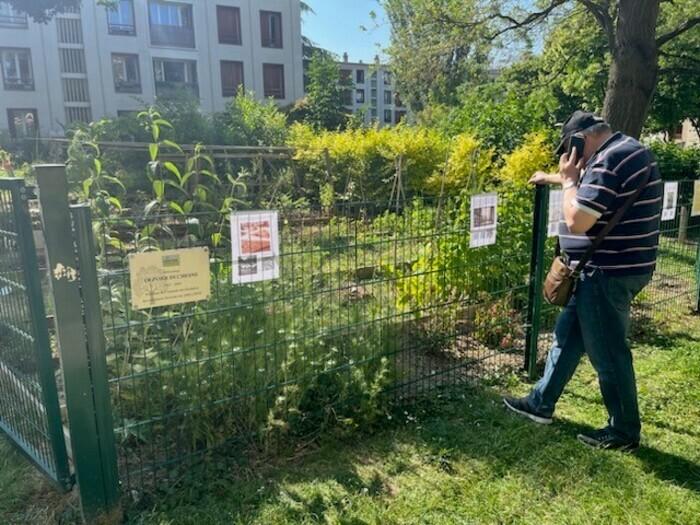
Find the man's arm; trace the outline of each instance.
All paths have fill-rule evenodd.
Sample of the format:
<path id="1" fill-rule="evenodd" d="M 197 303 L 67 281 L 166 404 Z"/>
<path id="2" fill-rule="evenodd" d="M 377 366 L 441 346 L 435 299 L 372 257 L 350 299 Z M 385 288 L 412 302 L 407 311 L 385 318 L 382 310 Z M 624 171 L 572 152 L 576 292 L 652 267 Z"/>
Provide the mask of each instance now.
<path id="1" fill-rule="evenodd" d="M 562 180 L 562 186 L 564 190 L 563 199 L 563 211 L 564 219 L 570 232 L 574 234 L 585 234 L 593 227 L 600 217 L 600 213 L 594 210 L 581 205 L 576 199 L 580 174 L 584 164 L 583 159 L 577 162 L 577 150 L 573 149 L 570 156 L 565 152 L 560 159 L 560 168 L 559 172 Z"/>
<path id="2" fill-rule="evenodd" d="M 561 156 L 560 160 L 559 173 L 555 174 L 550 174 L 540 171 L 536 172 L 530 180 L 531 184 L 561 184 L 564 190 L 563 207 L 564 219 L 570 231 L 575 234 L 582 234 L 590 230 L 600 217 L 593 210 L 589 210 L 576 204 L 577 186 L 583 164 L 582 160 L 577 162 L 575 148 L 570 159 L 566 153 Z"/>

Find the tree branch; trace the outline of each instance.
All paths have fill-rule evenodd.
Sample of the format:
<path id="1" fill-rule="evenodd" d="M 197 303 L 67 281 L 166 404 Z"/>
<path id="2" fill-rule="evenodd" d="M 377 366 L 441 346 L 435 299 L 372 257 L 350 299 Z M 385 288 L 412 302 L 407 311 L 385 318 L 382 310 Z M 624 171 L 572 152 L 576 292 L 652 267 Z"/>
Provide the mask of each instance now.
<path id="1" fill-rule="evenodd" d="M 659 48 L 680 35 L 689 30 L 700 23 L 700 17 L 694 17 L 687 20 L 674 29 L 658 37 L 656 40 L 657 47 Z"/>
<path id="2" fill-rule="evenodd" d="M 519 20 L 509 15 L 497 11 L 483 18 L 472 21 L 461 21 L 456 19 L 445 13 L 440 13 L 436 15 L 438 21 L 463 29 L 469 30 L 486 25 L 489 21 L 496 20 L 506 21 L 509 24 L 493 33 L 483 36 L 487 40 L 492 41 L 505 33 L 532 25 L 544 19 L 553 11 L 558 7 L 568 2 L 570 0 L 550 0 L 550 4 L 546 7 L 539 11 L 531 13 L 521 20 Z"/>
<path id="3" fill-rule="evenodd" d="M 594 17 L 605 33 L 608 41 L 608 46 L 611 53 L 614 53 L 616 45 L 614 22 L 613 18 L 611 17 L 609 8 L 610 6 L 609 1 L 605 1 L 605 3 L 601 4 L 592 0 L 578 0 Z"/>

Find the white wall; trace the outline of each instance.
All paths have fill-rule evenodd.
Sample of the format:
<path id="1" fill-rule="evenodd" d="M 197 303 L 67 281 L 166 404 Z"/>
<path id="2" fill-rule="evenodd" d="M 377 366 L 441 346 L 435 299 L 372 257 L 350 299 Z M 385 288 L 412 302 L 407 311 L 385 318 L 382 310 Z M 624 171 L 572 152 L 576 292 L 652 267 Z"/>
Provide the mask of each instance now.
<path id="1" fill-rule="evenodd" d="M 82 23 L 92 114 L 94 119 L 104 116 L 115 116 L 119 110 L 135 110 L 154 100 L 155 92 L 153 69 L 153 58 L 172 58 L 196 61 L 201 105 L 203 112 L 222 111 L 230 99 L 222 97 L 220 67 L 220 60 L 235 60 L 244 62 L 244 80 L 246 89 L 254 91 L 261 100 L 264 96 L 263 83 L 263 63 L 283 64 L 285 69 L 285 99 L 276 101 L 281 105 L 288 105 L 303 96 L 303 73 L 301 31 L 301 16 L 299 0 L 178 0 L 193 5 L 195 48 L 152 46 L 150 40 L 147 0 L 134 0 L 136 36 L 109 35 L 105 8 L 85 1 L 80 16 Z M 35 88 L 33 92 L 7 91 L 0 85 L 0 129 L 8 128 L 6 108 L 36 108 L 43 134 L 59 134 L 63 131 L 59 123 L 66 122 L 60 73 L 55 22 L 40 26 L 30 20 L 28 29 L 10 29 L 0 27 L 0 47 L 23 47 L 31 49 Z M 142 94 L 117 93 L 114 88 L 111 60 L 112 53 L 138 54 Z M 238 6 L 241 12 L 242 46 L 228 45 L 218 43 L 216 5 Z M 268 49 L 261 46 L 259 10 L 277 11 L 282 13 L 283 49 Z"/>

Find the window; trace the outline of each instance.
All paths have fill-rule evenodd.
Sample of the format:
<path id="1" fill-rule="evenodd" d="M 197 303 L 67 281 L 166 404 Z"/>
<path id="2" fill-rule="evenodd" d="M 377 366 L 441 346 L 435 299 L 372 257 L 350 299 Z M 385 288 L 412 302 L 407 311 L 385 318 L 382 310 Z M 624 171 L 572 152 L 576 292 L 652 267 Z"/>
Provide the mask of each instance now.
<path id="1" fill-rule="evenodd" d="M 37 136 L 39 127 L 36 109 L 7 109 L 8 123 L 8 127 L 11 137 L 16 139 Z"/>
<path id="2" fill-rule="evenodd" d="M 364 84 L 365 82 L 365 71 L 363 70 L 356 70 L 356 83 L 359 84 Z"/>
<path id="3" fill-rule="evenodd" d="M 387 123 L 392 123 L 392 111 L 390 110 L 385 110 L 384 113 L 384 122 Z"/>
<path id="4" fill-rule="evenodd" d="M 398 93 L 396 93 L 394 98 L 394 102 L 395 106 L 399 107 L 403 107 L 403 104 L 401 99 Z"/>
<path id="5" fill-rule="evenodd" d="M 282 14 L 278 12 L 260 11 L 261 37 L 262 47 L 273 48 L 283 48 L 282 27 Z"/>
<path id="6" fill-rule="evenodd" d="M 385 91 L 384 92 L 384 104 L 391 105 L 393 101 L 392 96 L 392 92 L 389 90 Z"/>
<path id="7" fill-rule="evenodd" d="M 391 72 L 387 71 L 385 71 L 383 75 L 385 85 L 391 85 L 392 83 L 392 76 Z"/>
<path id="8" fill-rule="evenodd" d="M 149 16 L 151 39 L 152 45 L 158 45 L 195 48 L 195 45 L 192 6 L 188 4 L 182 4 L 157 0 L 150 0 L 149 5 Z"/>
<path id="9" fill-rule="evenodd" d="M 217 6 L 217 17 L 219 42 L 222 44 L 242 45 L 240 9 L 238 7 L 224 6 Z"/>
<path id="10" fill-rule="evenodd" d="M 371 95 L 372 99 L 376 101 L 377 97 L 377 89 L 371 89 Z"/>
<path id="11" fill-rule="evenodd" d="M 15 11 L 11 5 L 4 3 L 0 3 L 0 27 L 7 28 L 28 28 L 27 16 L 26 14 Z"/>
<path id="12" fill-rule="evenodd" d="M 0 50 L 2 61 L 2 70 L 4 86 L 6 90 L 34 90 L 34 83 L 31 60 L 30 49 L 6 48 Z"/>
<path id="13" fill-rule="evenodd" d="M 141 85 L 139 61 L 138 55 L 132 54 L 112 54 L 112 63 L 115 91 L 125 93 L 141 93 Z"/>
<path id="14" fill-rule="evenodd" d="M 348 89 L 342 89 L 340 93 L 341 97 L 341 101 L 343 105 L 348 106 L 352 106 L 353 104 L 353 95 L 352 90 Z"/>
<path id="15" fill-rule="evenodd" d="M 365 100 L 365 90 L 363 89 L 358 89 L 356 90 L 355 99 L 356 103 L 360 104 L 364 104 Z"/>
<path id="16" fill-rule="evenodd" d="M 376 108 L 372 108 L 371 111 L 371 116 L 376 119 L 377 115 L 377 110 Z"/>
<path id="17" fill-rule="evenodd" d="M 112 8 L 107 8 L 108 30 L 109 34 L 116 35 L 127 35 L 132 36 L 136 34 L 135 26 L 134 9 L 133 0 L 121 0 Z"/>
<path id="18" fill-rule="evenodd" d="M 244 77 L 243 62 L 237 61 L 221 61 L 221 72 L 222 92 L 222 96 L 227 97 L 236 96 L 240 86 L 244 86 Z"/>
<path id="19" fill-rule="evenodd" d="M 285 99 L 284 66 L 275 64 L 263 64 L 264 94 L 265 97 L 272 97 L 278 99 Z"/>
<path id="20" fill-rule="evenodd" d="M 396 111 L 395 114 L 395 123 L 398 124 L 405 119 L 406 115 L 406 111 Z"/>
<path id="21" fill-rule="evenodd" d="M 352 82 L 352 70 L 342 69 L 340 71 L 340 83 L 343 84 L 348 84 Z"/>
<path id="22" fill-rule="evenodd" d="M 157 96 L 165 95 L 174 90 L 186 90 L 192 93 L 193 95 L 198 96 L 198 91 L 196 62 L 185 60 L 163 59 L 156 58 L 153 61 Z"/>

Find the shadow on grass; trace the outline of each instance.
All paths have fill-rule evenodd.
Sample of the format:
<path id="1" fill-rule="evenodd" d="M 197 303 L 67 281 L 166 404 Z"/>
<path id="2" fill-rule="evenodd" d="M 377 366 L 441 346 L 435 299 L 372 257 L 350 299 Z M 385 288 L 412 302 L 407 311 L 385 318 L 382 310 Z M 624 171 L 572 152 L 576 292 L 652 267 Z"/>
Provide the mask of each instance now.
<path id="1" fill-rule="evenodd" d="M 277 460 L 258 468 L 255 478 L 268 480 L 263 487 L 238 479 L 230 479 L 224 492 L 219 487 L 217 496 L 212 496 L 205 485 L 201 486 L 203 500 L 167 505 L 163 513 L 181 512 L 183 504 L 195 512 L 204 505 L 213 509 L 220 505 L 245 523 L 265 518 L 272 504 L 282 514 L 280 522 L 296 522 L 312 516 L 321 521 L 329 513 L 340 517 L 339 524 L 360 525 L 366 523 L 358 518 L 343 518 L 344 510 L 355 496 L 393 496 L 391 477 L 428 467 L 450 475 L 461 469 L 472 468 L 472 460 L 486 469 L 486 476 L 495 480 L 515 474 L 529 486 L 537 486 L 561 474 L 566 485 L 566 475 L 574 465 L 577 471 L 593 472 L 590 482 L 599 486 L 602 492 L 634 487 L 641 481 L 629 473 L 630 466 L 619 452 L 590 450 L 575 440 L 579 432 L 590 431 L 593 427 L 559 419 L 550 427 L 538 426 L 506 411 L 497 392 L 481 388 L 468 388 L 432 402 L 422 402 L 395 413 L 392 421 L 402 420 L 373 435 L 361 434 L 345 440 L 328 440 L 301 459 Z M 700 493 L 700 466 L 682 457 L 644 446 L 636 455 L 642 469 L 662 481 Z M 236 494 L 236 502 L 232 509 L 231 494 Z M 571 478 L 572 486 L 582 481 Z"/>

